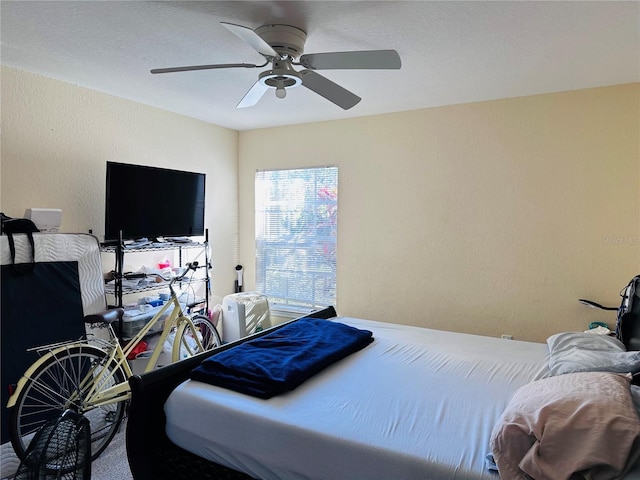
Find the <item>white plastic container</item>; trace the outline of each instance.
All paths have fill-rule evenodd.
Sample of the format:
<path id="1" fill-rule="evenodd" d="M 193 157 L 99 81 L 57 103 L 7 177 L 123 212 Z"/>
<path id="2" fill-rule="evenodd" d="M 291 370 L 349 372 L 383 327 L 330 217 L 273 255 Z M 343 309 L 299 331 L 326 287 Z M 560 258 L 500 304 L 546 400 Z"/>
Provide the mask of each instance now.
<path id="1" fill-rule="evenodd" d="M 160 306 L 153 307 L 137 315 L 131 315 L 129 311 L 125 311 L 125 315 L 123 318 L 123 329 L 122 336 L 125 338 L 130 338 L 136 335 L 155 315 L 164 305 L 158 305 Z M 149 333 L 153 333 L 160 332 L 164 326 L 164 322 L 172 311 L 174 307 L 171 305 L 156 324 L 152 328 Z M 183 304 L 182 309 L 186 308 Z"/>

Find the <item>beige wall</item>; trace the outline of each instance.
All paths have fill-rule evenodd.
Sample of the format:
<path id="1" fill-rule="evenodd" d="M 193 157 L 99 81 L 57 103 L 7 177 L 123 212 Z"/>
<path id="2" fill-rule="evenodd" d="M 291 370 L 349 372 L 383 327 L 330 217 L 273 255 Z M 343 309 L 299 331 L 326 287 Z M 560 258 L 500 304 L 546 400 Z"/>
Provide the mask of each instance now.
<path id="1" fill-rule="evenodd" d="M 7 67 L 2 67 L 1 106 L 2 136 L 0 174 L 1 179 L 0 210 L 11 216 L 21 217 L 29 207 L 61 208 L 63 212 L 61 232 L 87 232 L 90 228 L 102 241 L 104 233 L 105 161 L 152 165 L 207 173 L 206 225 L 209 229 L 214 266 L 212 287 L 215 300 L 232 291 L 237 259 L 237 153 L 238 132 L 108 95 Z M 180 201 L 169 186 L 148 186 L 150 202 Z"/>
<path id="2" fill-rule="evenodd" d="M 251 131 L 241 133 L 7 67 L 2 67 L 2 122 L 0 211 L 20 217 L 29 206 L 63 208 L 62 231 L 103 233 L 105 161 L 110 160 L 207 172 L 207 219 L 214 256 L 213 287 L 215 300 L 232 291 L 235 266 L 239 262 L 246 266 L 245 288 L 254 288 L 254 174 L 256 169 L 338 164 L 339 172 L 338 310 L 339 314 L 491 335 L 512 334 L 516 339 L 542 340 L 555 331 L 584 328 L 589 321 L 614 319 L 576 304 L 579 296 L 617 304 L 617 292 L 640 268 L 640 84 L 421 110 L 366 118 Z M 165 192 L 161 189 L 152 194 L 162 198 Z"/>
<path id="3" fill-rule="evenodd" d="M 544 341 L 548 335 L 563 330 L 584 329 L 591 320 L 612 321 L 615 317 L 579 305 L 575 299 L 585 297 L 606 303 L 619 304 L 618 292 L 640 268 L 640 84 L 620 86 L 429 109 L 364 118 L 244 132 L 240 133 L 239 178 L 240 212 L 240 262 L 246 266 L 247 290 L 254 287 L 254 176 L 256 169 L 282 168 L 334 164 L 339 165 L 338 288 L 337 311 L 343 315 L 490 335 L 511 334 L 517 339 Z"/>

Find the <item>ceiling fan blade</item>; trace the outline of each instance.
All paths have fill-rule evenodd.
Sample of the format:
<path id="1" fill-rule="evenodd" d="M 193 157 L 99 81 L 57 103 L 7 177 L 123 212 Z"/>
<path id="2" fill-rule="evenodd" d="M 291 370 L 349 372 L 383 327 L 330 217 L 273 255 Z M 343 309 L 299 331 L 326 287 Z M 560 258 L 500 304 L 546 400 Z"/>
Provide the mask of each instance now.
<path id="1" fill-rule="evenodd" d="M 257 80 L 252 87 L 248 91 L 237 105 L 236 108 L 244 108 L 254 106 L 261 99 L 264 93 L 270 88 L 266 85 Z"/>
<path id="2" fill-rule="evenodd" d="M 218 69 L 229 68 L 257 68 L 265 65 L 259 65 L 243 63 L 239 63 L 235 64 L 217 64 L 207 65 L 187 66 L 179 67 L 161 68 L 149 70 L 152 74 L 156 74 L 178 72 L 190 71 L 199 70 Z"/>
<path id="3" fill-rule="evenodd" d="M 274 57 L 279 58 L 278 53 L 253 30 L 247 27 L 242 26 L 225 22 L 221 22 L 222 25 L 241 39 L 247 43 L 259 53 L 266 57 Z"/>
<path id="4" fill-rule="evenodd" d="M 361 99 L 361 98 L 337 84 L 317 73 L 310 70 L 304 70 L 300 72 L 302 80 L 302 85 L 306 87 L 337 105 L 345 110 L 349 109 L 356 105 Z"/>
<path id="5" fill-rule="evenodd" d="M 401 60 L 399 54 L 394 50 L 372 50 L 370 51 L 359 51 L 307 54 L 301 56 L 299 62 L 303 66 L 314 70 L 333 69 L 401 69 Z"/>

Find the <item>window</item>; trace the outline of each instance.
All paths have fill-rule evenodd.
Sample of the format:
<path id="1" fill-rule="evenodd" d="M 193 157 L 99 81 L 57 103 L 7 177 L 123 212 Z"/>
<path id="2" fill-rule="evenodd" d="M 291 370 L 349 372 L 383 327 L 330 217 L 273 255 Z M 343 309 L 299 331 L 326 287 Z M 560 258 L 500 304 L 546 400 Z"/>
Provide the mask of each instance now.
<path id="1" fill-rule="evenodd" d="M 338 171 L 336 166 L 285 170 L 257 171 L 256 176 L 256 290 L 268 296 L 273 303 L 304 307 L 335 305 L 336 297 L 337 192 Z"/>

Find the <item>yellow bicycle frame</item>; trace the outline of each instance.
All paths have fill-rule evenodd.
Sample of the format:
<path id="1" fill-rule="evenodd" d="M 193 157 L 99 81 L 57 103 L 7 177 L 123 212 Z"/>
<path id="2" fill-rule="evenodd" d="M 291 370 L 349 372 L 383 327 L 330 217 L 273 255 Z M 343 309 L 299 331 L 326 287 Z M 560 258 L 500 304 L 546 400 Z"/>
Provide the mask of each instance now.
<path id="1" fill-rule="evenodd" d="M 126 380 L 133 375 L 132 371 L 126 359 L 141 339 L 145 337 L 170 306 L 175 306 L 166 321 L 157 345 L 152 354 L 144 371 L 146 373 L 154 368 L 162 351 L 163 346 L 172 328 L 176 326 L 176 335 L 173 345 L 172 362 L 179 359 L 181 335 L 182 330 L 179 328 L 184 321 L 195 332 L 195 327 L 190 319 L 182 314 L 182 310 L 175 292 L 171 298 L 137 334 L 122 348 L 110 325 L 111 340 L 109 350 L 91 344 L 91 340 L 69 341 L 60 346 L 53 345 L 51 350 L 40 358 L 30 366 L 19 380 L 15 390 L 8 400 L 7 409 L 14 406 L 21 391 L 39 368 L 43 364 L 53 357 L 74 347 L 80 347 L 89 351 L 93 350 L 96 355 L 108 354 L 104 364 L 113 366 L 113 371 L 121 370 Z M 100 388 L 104 383 L 105 378 L 98 382 L 94 382 L 94 367 L 81 382 L 81 386 L 90 382 L 94 383 L 83 402 L 87 409 L 99 407 L 113 402 L 126 400 L 130 398 L 130 388 L 127 380 L 105 389 Z M 200 351 L 205 350 L 197 334 L 194 339 Z M 48 347 L 44 346 L 36 350 L 42 350 Z"/>

